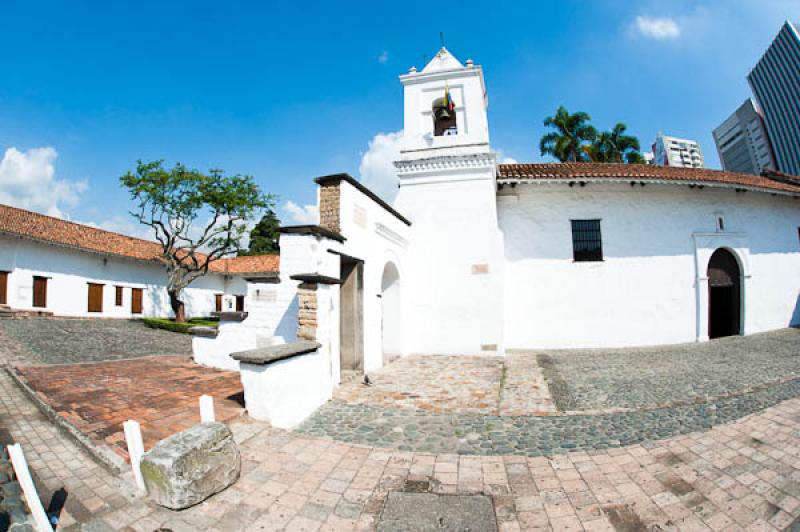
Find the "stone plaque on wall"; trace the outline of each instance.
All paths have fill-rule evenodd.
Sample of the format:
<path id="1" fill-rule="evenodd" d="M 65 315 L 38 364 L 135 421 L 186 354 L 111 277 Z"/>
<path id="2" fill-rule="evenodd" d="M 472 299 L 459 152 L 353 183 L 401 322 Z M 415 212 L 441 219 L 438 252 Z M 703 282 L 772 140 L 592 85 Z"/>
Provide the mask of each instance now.
<path id="1" fill-rule="evenodd" d="M 367 215 L 366 210 L 362 207 L 357 204 L 354 208 L 354 223 L 358 226 L 363 228 L 367 228 Z"/>
<path id="2" fill-rule="evenodd" d="M 477 275 L 488 274 L 489 272 L 489 265 L 487 264 L 473 264 L 471 268 L 471 271 L 473 275 Z"/>
<path id="3" fill-rule="evenodd" d="M 252 293 L 252 299 L 256 302 L 271 303 L 277 301 L 277 293 L 275 290 L 257 289 Z"/>

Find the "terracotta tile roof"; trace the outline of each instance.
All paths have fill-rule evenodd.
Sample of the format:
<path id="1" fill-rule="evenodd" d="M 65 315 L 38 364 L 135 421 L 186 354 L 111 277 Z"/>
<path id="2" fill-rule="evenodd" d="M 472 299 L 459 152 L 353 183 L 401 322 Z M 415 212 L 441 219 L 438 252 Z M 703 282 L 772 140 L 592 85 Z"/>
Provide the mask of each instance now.
<path id="1" fill-rule="evenodd" d="M 279 271 L 280 259 L 280 255 L 257 255 L 253 256 L 244 256 L 221 259 L 212 263 L 211 270 L 221 272 L 233 274 L 258 273 L 270 273 Z"/>
<path id="2" fill-rule="evenodd" d="M 161 246 L 156 242 L 132 237 L 5 205 L 0 204 L 0 232 L 79 250 L 145 261 L 160 262 Z M 279 268 L 279 257 L 275 255 L 225 258 L 211 263 L 211 271 L 222 273 L 262 273 L 277 272 Z"/>
<path id="3" fill-rule="evenodd" d="M 637 164 L 597 163 L 540 163 L 536 164 L 497 164 L 497 178 L 502 181 L 525 180 L 600 180 L 604 179 L 645 181 L 680 182 L 751 188 L 800 194 L 800 186 L 783 181 L 778 181 L 767 177 L 707 169 L 696 169 Z"/>

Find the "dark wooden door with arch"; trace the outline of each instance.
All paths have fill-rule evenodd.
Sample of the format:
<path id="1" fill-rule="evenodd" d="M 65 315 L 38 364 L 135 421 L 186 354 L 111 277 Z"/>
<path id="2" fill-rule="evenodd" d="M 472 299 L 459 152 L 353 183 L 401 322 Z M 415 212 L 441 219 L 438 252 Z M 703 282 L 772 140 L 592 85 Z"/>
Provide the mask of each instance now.
<path id="1" fill-rule="evenodd" d="M 708 328 L 709 338 L 716 338 L 741 334 L 741 271 L 736 257 L 728 250 L 720 248 L 713 253 L 709 262 L 707 275 L 709 291 L 708 296 Z"/>

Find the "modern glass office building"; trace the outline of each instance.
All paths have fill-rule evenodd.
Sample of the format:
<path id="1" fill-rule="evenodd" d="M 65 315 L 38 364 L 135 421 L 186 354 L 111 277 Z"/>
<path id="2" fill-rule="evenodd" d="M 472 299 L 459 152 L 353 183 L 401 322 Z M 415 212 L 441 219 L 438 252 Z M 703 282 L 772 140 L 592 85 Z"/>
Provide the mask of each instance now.
<path id="1" fill-rule="evenodd" d="M 748 76 L 748 81 L 762 111 L 778 170 L 793 175 L 800 175 L 800 33 L 797 25 L 787 21 L 765 53 Z"/>

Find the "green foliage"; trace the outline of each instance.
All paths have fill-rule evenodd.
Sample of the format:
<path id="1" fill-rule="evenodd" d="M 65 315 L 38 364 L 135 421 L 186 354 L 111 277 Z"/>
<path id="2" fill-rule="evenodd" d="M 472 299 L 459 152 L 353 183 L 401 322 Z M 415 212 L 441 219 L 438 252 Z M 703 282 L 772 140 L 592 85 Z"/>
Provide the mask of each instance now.
<path id="1" fill-rule="evenodd" d="M 272 209 L 268 209 L 261 219 L 250 232 L 249 246 L 247 250 L 240 250 L 239 256 L 248 255 L 254 255 L 275 254 L 279 253 L 279 231 L 280 223 L 275 213 Z"/>
<path id="2" fill-rule="evenodd" d="M 120 178 L 120 183 L 129 190 L 132 199 L 137 202 L 137 209 L 131 213 L 139 222 L 152 228 L 162 249 L 162 258 L 167 268 L 167 289 L 172 307 L 178 321 L 183 321 L 184 306 L 180 298 L 181 291 L 196 279 L 208 273 L 210 264 L 219 259 L 238 251 L 248 222 L 254 218 L 260 210 L 274 208 L 274 196 L 262 194 L 251 176 L 239 175 L 225 176 L 222 170 L 212 169 L 207 175 L 179 164 L 170 169 L 164 168 L 163 161 L 143 162 L 139 160 L 135 172 L 129 172 Z"/>
<path id="3" fill-rule="evenodd" d="M 190 327 L 199 326 L 218 327 L 218 320 L 210 318 L 191 318 L 186 322 L 180 323 L 168 318 L 143 318 L 142 320 L 145 325 L 151 328 L 168 330 L 174 332 L 188 334 Z"/>
<path id="4" fill-rule="evenodd" d="M 618 123 L 609 131 L 600 133 L 586 150 L 591 161 L 596 162 L 621 163 L 624 162 L 633 163 L 644 162 L 643 158 L 639 152 L 640 148 L 639 140 L 635 136 L 625 135 L 627 127 L 624 123 Z"/>
<path id="5" fill-rule="evenodd" d="M 592 119 L 586 112 L 578 112 L 571 115 L 564 106 L 560 106 L 554 116 L 545 118 L 544 125 L 555 130 L 544 135 L 540 141 L 540 151 L 542 155 L 548 154 L 553 156 L 562 162 L 576 162 L 586 160 L 585 148 L 588 142 L 593 141 L 597 135 L 596 129 L 588 123 Z"/>
<path id="6" fill-rule="evenodd" d="M 555 115 L 544 120 L 544 125 L 555 130 L 544 135 L 539 142 L 541 155 L 550 154 L 562 162 L 577 162 L 588 161 L 592 162 L 642 164 L 644 160 L 640 152 L 640 143 L 636 137 L 625 134 L 627 127 L 624 123 L 617 123 L 610 131 L 598 133 L 590 123 L 591 118 L 586 112 L 569 113 L 565 107 L 560 106 Z"/>

